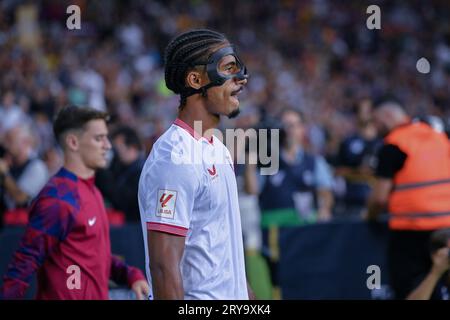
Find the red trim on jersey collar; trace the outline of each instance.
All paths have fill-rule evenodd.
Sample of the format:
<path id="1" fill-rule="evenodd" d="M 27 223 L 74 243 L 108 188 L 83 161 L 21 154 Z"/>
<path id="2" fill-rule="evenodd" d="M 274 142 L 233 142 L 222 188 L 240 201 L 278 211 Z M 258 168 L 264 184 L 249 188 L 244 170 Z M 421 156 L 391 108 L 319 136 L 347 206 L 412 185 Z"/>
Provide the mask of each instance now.
<path id="1" fill-rule="evenodd" d="M 203 138 L 211 144 L 213 144 L 213 136 L 211 136 L 211 138 L 209 140 L 203 137 L 198 133 L 191 127 L 186 123 L 180 119 L 178 117 L 174 122 L 174 124 L 180 127 L 185 130 L 193 137 L 197 140 L 198 140 L 201 138 Z"/>

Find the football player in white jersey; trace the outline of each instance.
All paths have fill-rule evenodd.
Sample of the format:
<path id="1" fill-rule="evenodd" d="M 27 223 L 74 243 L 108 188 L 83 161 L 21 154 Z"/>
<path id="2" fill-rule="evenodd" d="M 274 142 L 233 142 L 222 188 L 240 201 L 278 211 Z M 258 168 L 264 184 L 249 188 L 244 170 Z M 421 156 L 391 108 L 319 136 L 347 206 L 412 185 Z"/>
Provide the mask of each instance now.
<path id="1" fill-rule="evenodd" d="M 240 112 L 238 96 L 247 82 L 247 70 L 231 45 L 224 35 L 211 30 L 201 29 L 186 32 L 173 39 L 165 50 L 165 78 L 167 87 L 180 96 L 179 116 L 174 123 L 155 143 L 141 173 L 138 196 L 146 255 L 147 276 L 150 280 L 151 290 L 150 299 L 247 299 L 252 296 L 246 281 L 242 235 L 236 181 L 231 156 L 221 141 L 207 131 L 217 127 L 221 116 L 234 117 Z M 196 123 L 201 125 L 200 131 Z"/>

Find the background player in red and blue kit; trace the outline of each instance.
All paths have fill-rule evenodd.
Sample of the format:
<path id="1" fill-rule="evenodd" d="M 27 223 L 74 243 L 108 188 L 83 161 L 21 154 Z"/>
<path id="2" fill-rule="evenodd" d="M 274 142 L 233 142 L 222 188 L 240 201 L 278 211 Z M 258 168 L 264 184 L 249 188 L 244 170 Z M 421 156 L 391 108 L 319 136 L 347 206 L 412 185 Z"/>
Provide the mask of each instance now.
<path id="1" fill-rule="evenodd" d="M 129 284 L 139 300 L 148 295 L 148 284 L 140 270 L 129 266 L 111 254 L 109 231 L 109 225 L 102 197 L 94 183 L 95 170 L 107 165 L 106 154 L 111 149 L 106 122 L 108 114 L 87 108 L 69 107 L 60 111 L 53 125 L 54 133 L 64 152 L 64 165 L 55 176 L 50 179 L 32 204 L 30 212 L 30 219 L 19 248 L 15 253 L 6 273 L 3 286 L 0 290 L 0 298 L 11 299 L 23 297 L 33 275 L 37 270 L 37 299 L 108 299 L 108 282 L 110 278 L 119 284 Z M 77 275 L 71 270 L 79 270 Z"/>

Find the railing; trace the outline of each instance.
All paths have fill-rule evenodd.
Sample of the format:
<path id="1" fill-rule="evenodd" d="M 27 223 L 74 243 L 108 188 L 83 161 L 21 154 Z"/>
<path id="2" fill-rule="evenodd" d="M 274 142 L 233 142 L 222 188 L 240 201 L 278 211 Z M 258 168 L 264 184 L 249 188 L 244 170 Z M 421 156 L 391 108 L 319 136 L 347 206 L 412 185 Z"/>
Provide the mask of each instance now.
<path id="1" fill-rule="evenodd" d="M 282 299 L 389 299 L 388 277 L 386 264 L 387 228 L 386 223 L 375 223 L 369 224 L 357 219 L 353 221 L 346 220 L 293 228 L 281 228 L 278 233 L 279 259 L 279 273 L 282 295 Z M 142 233 L 140 223 L 111 228 L 111 245 L 113 253 L 123 257 L 127 263 L 134 265 L 144 270 L 144 250 Z M 14 250 L 16 250 L 23 232 L 24 228 L 6 228 L 0 231 L 0 277 L 3 277 Z M 380 271 L 380 289 L 368 289 L 368 283 L 373 285 L 377 279 L 373 277 L 373 267 L 368 272 L 369 266 L 377 266 Z M 27 292 L 27 298 L 34 297 L 35 282 Z"/>

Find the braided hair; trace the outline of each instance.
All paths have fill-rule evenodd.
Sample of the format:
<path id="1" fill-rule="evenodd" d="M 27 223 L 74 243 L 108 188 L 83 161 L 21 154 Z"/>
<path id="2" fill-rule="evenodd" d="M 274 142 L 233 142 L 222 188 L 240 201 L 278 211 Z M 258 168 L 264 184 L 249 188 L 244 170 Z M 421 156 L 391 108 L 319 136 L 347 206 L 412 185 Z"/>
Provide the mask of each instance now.
<path id="1" fill-rule="evenodd" d="M 185 80 L 186 74 L 194 67 L 196 63 L 205 63 L 214 48 L 223 43 L 229 42 L 223 34 L 207 29 L 195 29 L 181 34 L 174 38 L 168 45 L 165 51 L 164 57 L 165 65 L 165 78 L 166 86 L 175 93 L 180 95 L 180 107 L 184 107 L 187 98 Z"/>

